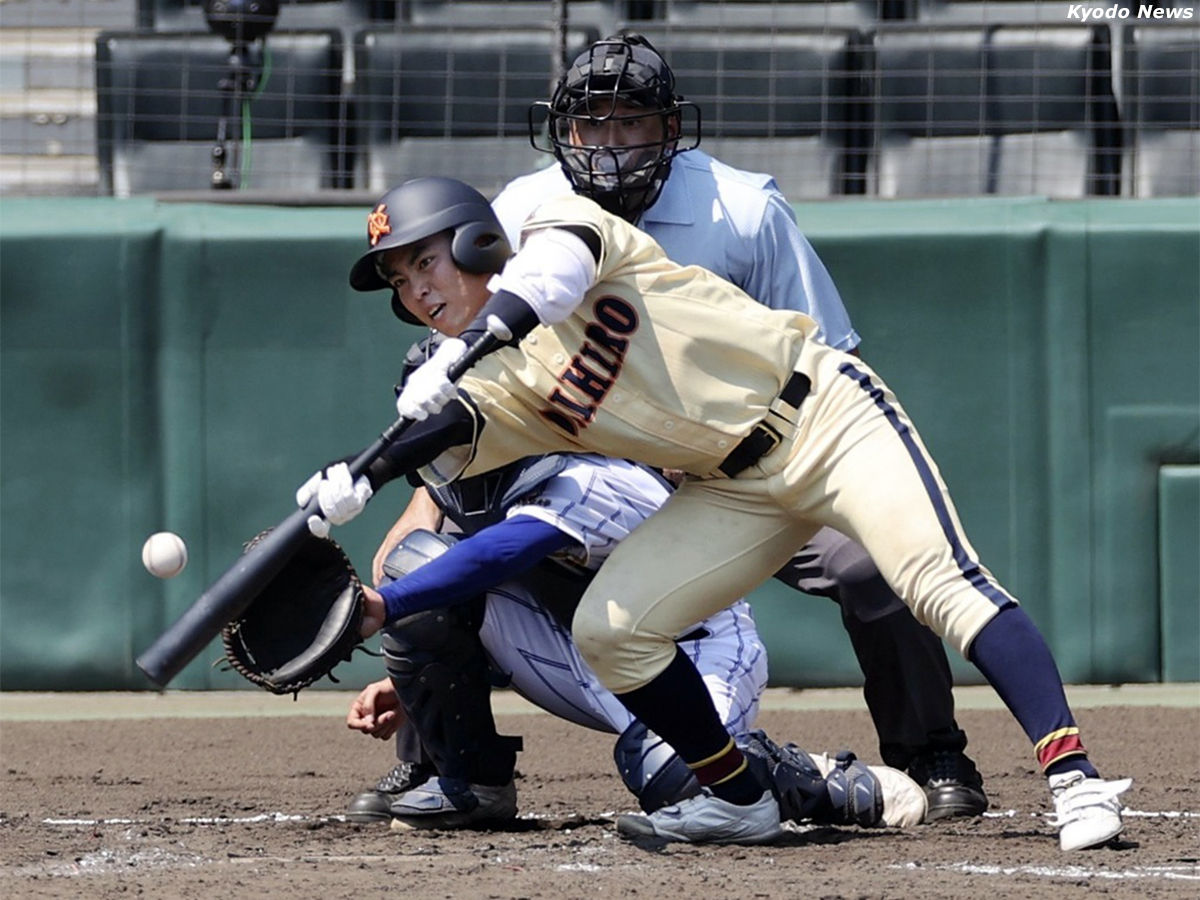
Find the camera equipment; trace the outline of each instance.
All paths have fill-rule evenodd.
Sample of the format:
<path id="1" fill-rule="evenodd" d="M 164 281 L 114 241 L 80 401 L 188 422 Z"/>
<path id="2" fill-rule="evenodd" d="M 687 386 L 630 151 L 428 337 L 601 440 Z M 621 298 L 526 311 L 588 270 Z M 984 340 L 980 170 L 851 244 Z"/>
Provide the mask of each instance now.
<path id="1" fill-rule="evenodd" d="M 205 0 L 204 13 L 209 29 L 229 42 L 231 47 L 227 71 L 219 84 L 223 99 L 222 114 L 218 123 L 216 143 L 212 151 L 214 168 L 211 179 L 212 188 L 227 189 L 237 187 L 235 175 L 231 174 L 230 166 L 236 167 L 238 152 L 238 138 L 230 138 L 230 121 L 236 122 L 241 118 L 243 105 L 258 87 L 263 68 L 264 45 L 267 34 L 273 29 L 279 12 L 279 0 Z"/>

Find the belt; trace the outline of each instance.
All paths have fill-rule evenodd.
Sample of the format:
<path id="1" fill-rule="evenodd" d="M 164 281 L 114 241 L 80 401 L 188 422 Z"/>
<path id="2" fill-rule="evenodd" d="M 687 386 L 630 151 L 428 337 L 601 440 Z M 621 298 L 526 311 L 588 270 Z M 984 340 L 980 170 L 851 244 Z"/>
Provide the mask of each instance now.
<path id="1" fill-rule="evenodd" d="M 751 466 L 778 446 L 782 440 L 782 434 L 774 427 L 762 421 L 732 450 L 718 468 L 727 477 L 732 478 Z M 793 372 L 778 398 L 797 410 L 811 389 L 811 381 L 807 376 L 799 372 Z"/>

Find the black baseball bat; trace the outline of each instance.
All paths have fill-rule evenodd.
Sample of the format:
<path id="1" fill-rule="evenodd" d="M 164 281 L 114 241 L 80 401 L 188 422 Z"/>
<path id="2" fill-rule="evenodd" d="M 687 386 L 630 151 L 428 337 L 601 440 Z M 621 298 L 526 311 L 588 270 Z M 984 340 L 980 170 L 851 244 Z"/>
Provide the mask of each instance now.
<path id="1" fill-rule="evenodd" d="M 306 506 L 291 513 L 259 543 L 246 552 L 186 610 L 180 618 L 137 658 L 136 664 L 154 682 L 163 688 L 214 639 L 229 622 L 239 617 L 297 551 L 307 531 L 308 517 L 320 513 L 318 501 L 314 496 Z M 447 377 L 455 382 L 476 362 L 503 341 L 511 340 L 511 333 L 494 317 L 489 317 L 489 330 L 448 370 Z M 401 416 L 348 465 L 353 482 L 413 423 Z"/>

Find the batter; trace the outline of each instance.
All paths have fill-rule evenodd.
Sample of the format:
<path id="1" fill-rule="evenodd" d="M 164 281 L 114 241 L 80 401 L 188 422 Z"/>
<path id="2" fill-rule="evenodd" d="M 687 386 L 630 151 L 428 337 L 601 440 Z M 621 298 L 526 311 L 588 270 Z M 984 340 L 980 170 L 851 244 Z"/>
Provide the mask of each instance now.
<path id="1" fill-rule="evenodd" d="M 464 316 L 470 324 L 411 376 L 397 400 L 398 413 L 418 421 L 351 490 L 322 481 L 321 504 L 344 522 L 385 480 L 427 465 L 427 479 L 451 479 L 496 468 L 533 452 L 590 451 L 684 471 L 689 476 L 663 507 L 617 548 L 582 597 L 572 625 L 577 646 L 602 683 L 638 718 L 672 745 L 707 789 L 698 796 L 647 815 L 620 818 L 621 833 L 690 841 L 766 842 L 779 835 L 779 809 L 750 776 L 691 663 L 674 639 L 771 576 L 823 525 L 859 541 L 912 612 L 979 668 L 1029 735 L 1054 797 L 1064 850 L 1105 844 L 1122 830 L 1120 795 L 1131 781 L 1104 782 L 1087 756 L 1051 654 L 1032 621 L 980 562 L 965 536 L 939 473 L 895 396 L 864 362 L 817 341 L 814 321 L 801 314 L 767 309 L 705 269 L 674 265 L 647 235 L 582 196 L 555 198 L 537 209 L 522 228 L 522 248 L 514 257 L 487 200 L 462 182 L 431 177 L 410 181 L 386 194 L 367 219 L 370 248 L 351 272 L 351 285 L 362 290 L 392 288 L 395 300 L 428 325 Z M 450 366 L 489 331 L 506 344 L 482 360 L 457 388 L 445 377 Z M 399 614 L 372 591 L 366 633 Z"/>

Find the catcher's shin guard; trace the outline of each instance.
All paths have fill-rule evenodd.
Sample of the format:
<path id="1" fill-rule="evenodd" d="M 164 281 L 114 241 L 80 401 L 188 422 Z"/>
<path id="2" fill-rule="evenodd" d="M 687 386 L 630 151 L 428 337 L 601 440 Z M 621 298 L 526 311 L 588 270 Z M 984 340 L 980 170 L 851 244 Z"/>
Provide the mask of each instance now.
<path id="1" fill-rule="evenodd" d="M 383 634 L 381 645 L 387 670 L 409 720 L 413 723 L 426 753 L 442 777 L 482 785 L 504 785 L 513 779 L 517 751 L 522 748 L 521 738 L 498 736 L 491 708 L 487 660 L 478 635 L 484 608 L 483 597 L 458 606 L 421 612 L 398 620 Z"/>
<path id="2" fill-rule="evenodd" d="M 912 825 L 924 818 L 924 796 L 919 786 L 901 772 L 884 768 L 873 769 L 857 759 L 854 753 L 844 750 L 833 757 L 823 754 L 810 754 L 793 744 L 780 747 L 761 731 L 755 731 L 739 740 L 738 744 L 752 770 L 763 784 L 770 789 L 780 806 L 781 818 L 797 822 L 805 821 L 820 825 L 856 825 L 862 827 L 879 827 L 887 825 Z"/>
<path id="3" fill-rule="evenodd" d="M 636 796 L 643 811 L 650 813 L 665 806 L 677 803 L 700 793 L 700 786 L 693 773 L 668 743 L 652 732 L 639 720 L 635 720 L 619 737 L 614 748 L 614 761 L 627 788 Z"/>
<path id="4" fill-rule="evenodd" d="M 781 819 L 796 822 L 813 822 L 819 824 L 835 824 L 841 819 L 836 809 L 825 777 L 810 755 L 792 744 L 782 747 L 776 744 L 760 729 L 741 737 L 737 743 L 748 765 L 760 783 L 770 790 L 780 807 Z"/>
<path id="5" fill-rule="evenodd" d="M 833 768 L 826 774 L 826 783 L 834 815 L 832 824 L 858 825 L 864 827 L 876 827 L 884 823 L 884 801 L 882 787 L 879 781 L 866 765 L 858 761 L 854 753 L 844 750 L 838 753 L 833 762 Z"/>

